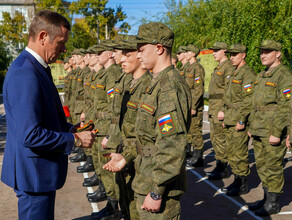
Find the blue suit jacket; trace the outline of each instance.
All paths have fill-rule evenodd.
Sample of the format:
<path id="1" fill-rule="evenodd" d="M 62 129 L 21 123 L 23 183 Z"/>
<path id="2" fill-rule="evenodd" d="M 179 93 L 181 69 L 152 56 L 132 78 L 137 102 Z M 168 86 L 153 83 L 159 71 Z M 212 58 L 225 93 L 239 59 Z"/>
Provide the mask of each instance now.
<path id="1" fill-rule="evenodd" d="M 48 76 L 43 67 L 31 54 L 24 50 L 12 64 L 9 69 L 5 78 L 3 89 L 3 97 L 6 114 L 7 130 L 6 144 L 4 154 L 1 180 L 6 184 L 13 188 L 23 191 L 34 192 L 42 192 L 55 191 L 63 186 L 67 175 L 68 157 L 74 144 L 74 136 L 68 132 L 71 124 L 67 123 L 59 96 L 55 86 Z"/>

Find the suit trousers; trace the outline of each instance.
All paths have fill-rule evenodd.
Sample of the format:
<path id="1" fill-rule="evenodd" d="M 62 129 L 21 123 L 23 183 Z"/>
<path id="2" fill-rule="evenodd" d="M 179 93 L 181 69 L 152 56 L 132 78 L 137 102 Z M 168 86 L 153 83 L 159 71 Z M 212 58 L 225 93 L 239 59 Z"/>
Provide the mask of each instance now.
<path id="1" fill-rule="evenodd" d="M 56 191 L 46 192 L 28 192 L 20 191 L 15 189 L 16 195 L 18 198 L 18 212 L 19 220 L 54 220 L 54 211 L 55 201 Z"/>

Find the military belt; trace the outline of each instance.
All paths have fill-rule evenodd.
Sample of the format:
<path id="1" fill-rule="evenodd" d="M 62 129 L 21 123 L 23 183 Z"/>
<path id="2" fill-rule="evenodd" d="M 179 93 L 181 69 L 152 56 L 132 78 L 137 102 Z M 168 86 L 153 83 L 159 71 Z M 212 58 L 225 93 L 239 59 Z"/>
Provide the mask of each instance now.
<path id="1" fill-rule="evenodd" d="M 216 94 L 212 95 L 209 95 L 209 99 L 222 99 L 223 98 L 223 94 Z"/>
<path id="2" fill-rule="evenodd" d="M 278 105 L 269 105 L 267 106 L 255 106 L 253 107 L 254 111 L 265 112 L 272 111 L 276 110 L 277 106 Z"/>
<path id="3" fill-rule="evenodd" d="M 106 112 L 98 112 L 96 113 L 95 114 L 95 118 L 98 119 L 103 119 L 107 117 L 108 115 L 108 113 Z"/>
<path id="4" fill-rule="evenodd" d="M 134 138 L 127 138 L 122 140 L 123 146 L 136 146 L 136 139 Z"/>
<path id="5" fill-rule="evenodd" d="M 144 146 L 136 145 L 137 154 L 141 155 L 142 157 L 153 156 L 156 154 L 155 146 L 148 147 Z"/>
<path id="6" fill-rule="evenodd" d="M 230 104 L 226 104 L 224 105 L 228 108 L 237 108 L 241 107 L 241 103 L 231 103 Z"/>
<path id="7" fill-rule="evenodd" d="M 121 118 L 117 117 L 112 117 L 111 120 L 112 123 L 115 124 L 119 124 L 119 119 Z"/>
<path id="8" fill-rule="evenodd" d="M 78 96 L 77 95 L 76 100 L 84 100 L 84 97 L 82 96 Z"/>

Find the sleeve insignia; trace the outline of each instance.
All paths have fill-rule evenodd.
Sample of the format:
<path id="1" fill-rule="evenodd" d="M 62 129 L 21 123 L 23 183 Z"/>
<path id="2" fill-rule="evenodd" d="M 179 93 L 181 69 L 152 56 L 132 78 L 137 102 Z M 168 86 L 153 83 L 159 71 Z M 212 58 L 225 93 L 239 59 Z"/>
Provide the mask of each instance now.
<path id="1" fill-rule="evenodd" d="M 73 77 L 74 80 L 76 80 L 76 77 Z"/>
<path id="2" fill-rule="evenodd" d="M 277 84 L 275 83 L 270 82 L 266 82 L 265 86 L 266 85 L 269 86 L 276 87 Z"/>
<path id="3" fill-rule="evenodd" d="M 255 85 L 259 84 L 259 81 L 255 81 L 254 83 Z"/>
<path id="4" fill-rule="evenodd" d="M 224 74 L 222 73 L 218 71 L 217 70 L 216 74 L 222 76 Z"/>
<path id="5" fill-rule="evenodd" d="M 81 79 L 76 79 L 80 82 L 83 80 Z"/>
<path id="6" fill-rule="evenodd" d="M 252 91 L 252 85 L 250 84 L 248 84 L 244 86 L 245 92 L 247 93 L 251 93 Z"/>
<path id="7" fill-rule="evenodd" d="M 127 102 L 127 106 L 132 107 L 136 109 L 138 107 L 138 103 L 133 102 L 129 101 Z"/>
<path id="8" fill-rule="evenodd" d="M 189 74 L 188 77 L 192 78 L 194 76 L 191 74 Z"/>
<path id="9" fill-rule="evenodd" d="M 196 77 L 195 79 L 195 83 L 198 84 L 201 82 L 200 77 Z"/>
<path id="10" fill-rule="evenodd" d="M 106 87 L 103 85 L 98 84 L 97 83 L 96 88 L 104 89 Z"/>
<path id="11" fill-rule="evenodd" d="M 155 108 L 152 107 L 144 103 L 142 103 L 140 107 L 145 110 L 152 114 L 154 113 Z"/>
<path id="12" fill-rule="evenodd" d="M 121 90 L 117 88 L 116 88 L 113 90 L 117 93 L 121 93 Z"/>
<path id="13" fill-rule="evenodd" d="M 179 72 L 181 73 L 179 74 L 183 76 L 185 74 L 183 72 Z"/>
<path id="14" fill-rule="evenodd" d="M 165 135 L 170 133 L 174 131 L 175 131 L 175 127 L 172 119 L 170 114 L 168 114 L 163 116 L 162 116 L 158 118 L 158 121 L 160 129 L 162 135 Z"/>
<path id="15" fill-rule="evenodd" d="M 96 87 L 95 86 L 91 86 L 92 89 L 96 89 Z"/>
<path id="16" fill-rule="evenodd" d="M 241 84 L 242 82 L 243 81 L 233 79 L 232 82 L 232 83 Z"/>
<path id="17" fill-rule="evenodd" d="M 286 89 L 282 90 L 282 92 L 284 96 L 285 99 L 290 99 L 291 97 L 291 89 Z"/>
<path id="18" fill-rule="evenodd" d="M 108 89 L 107 93 L 110 99 L 113 98 L 114 94 L 114 89 L 113 88 L 109 90 Z"/>

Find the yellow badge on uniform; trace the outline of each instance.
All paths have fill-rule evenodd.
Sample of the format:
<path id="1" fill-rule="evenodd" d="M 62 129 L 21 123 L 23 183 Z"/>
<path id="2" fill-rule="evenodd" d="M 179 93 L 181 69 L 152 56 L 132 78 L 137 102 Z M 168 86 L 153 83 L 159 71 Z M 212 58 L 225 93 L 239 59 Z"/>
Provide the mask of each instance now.
<path id="1" fill-rule="evenodd" d="M 233 79 L 232 82 L 232 83 L 241 84 L 242 82 L 243 81 Z"/>
<path id="2" fill-rule="evenodd" d="M 224 74 L 218 71 L 217 73 L 216 71 L 216 74 L 221 76 L 222 75 Z"/>
<path id="3" fill-rule="evenodd" d="M 162 135 L 166 135 L 171 133 L 175 131 L 175 127 L 172 119 L 170 114 L 169 114 L 162 116 L 158 118 L 158 121 L 160 129 Z"/>
<path id="4" fill-rule="evenodd" d="M 114 94 L 114 89 L 113 88 L 109 90 L 108 89 L 107 93 L 110 99 L 113 98 Z"/>
<path id="5" fill-rule="evenodd" d="M 252 91 L 252 85 L 250 84 L 248 84 L 244 86 L 245 92 L 247 93 L 251 93 Z"/>
<path id="6" fill-rule="evenodd" d="M 182 72 L 179 74 L 183 76 L 185 74 Z"/>
<path id="7" fill-rule="evenodd" d="M 276 87 L 277 84 L 272 82 L 266 82 L 265 86 L 266 85 L 269 86 Z"/>
<path id="8" fill-rule="evenodd" d="M 291 91 L 288 87 L 288 89 L 283 89 L 282 92 L 285 99 L 290 99 L 291 97 Z"/>

